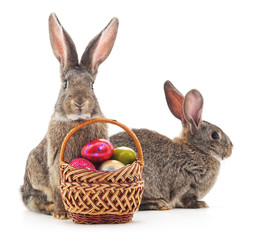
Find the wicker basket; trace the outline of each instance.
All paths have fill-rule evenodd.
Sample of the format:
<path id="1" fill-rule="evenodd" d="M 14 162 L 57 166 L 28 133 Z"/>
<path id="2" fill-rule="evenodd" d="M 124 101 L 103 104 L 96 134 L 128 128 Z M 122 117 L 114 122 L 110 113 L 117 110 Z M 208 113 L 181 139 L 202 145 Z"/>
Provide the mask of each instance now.
<path id="1" fill-rule="evenodd" d="M 70 216 L 74 222 L 90 224 L 95 223 L 123 223 L 131 221 L 134 213 L 139 209 L 143 191 L 144 183 L 142 179 L 143 159 L 142 149 L 138 140 L 134 133 L 126 126 L 114 120 L 102 118 L 95 118 L 84 122 L 78 125 L 69 132 L 64 140 L 61 148 L 60 161 L 61 176 L 60 185 L 61 194 L 65 209 L 69 212 Z M 136 145 L 138 152 L 138 159 L 133 163 L 115 171 L 107 171 L 93 170 L 77 169 L 64 162 L 64 154 L 67 143 L 72 134 L 81 128 L 92 123 L 103 122 L 117 125 L 125 130 L 133 139 Z"/>

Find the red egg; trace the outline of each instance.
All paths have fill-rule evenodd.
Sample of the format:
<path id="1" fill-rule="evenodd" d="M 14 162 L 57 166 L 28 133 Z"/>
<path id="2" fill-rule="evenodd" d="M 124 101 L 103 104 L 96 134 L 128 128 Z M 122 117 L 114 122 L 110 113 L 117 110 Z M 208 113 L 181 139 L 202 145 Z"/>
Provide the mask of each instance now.
<path id="1" fill-rule="evenodd" d="M 73 159 L 69 164 L 75 168 L 80 169 L 92 170 L 96 170 L 95 166 L 89 161 L 83 158 L 75 158 L 77 159 Z"/>
<path id="2" fill-rule="evenodd" d="M 96 139 L 92 141 L 87 143 L 82 149 L 81 154 L 83 157 L 91 161 L 96 162 L 102 162 L 111 158 L 113 154 L 114 149 L 112 144 L 108 141 L 104 139 Z"/>

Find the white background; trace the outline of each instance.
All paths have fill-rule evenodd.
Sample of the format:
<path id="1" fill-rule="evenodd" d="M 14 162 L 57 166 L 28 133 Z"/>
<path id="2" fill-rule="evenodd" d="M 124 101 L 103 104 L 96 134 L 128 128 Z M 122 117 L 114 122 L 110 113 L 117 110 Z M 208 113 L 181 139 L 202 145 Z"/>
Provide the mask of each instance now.
<path id="1" fill-rule="evenodd" d="M 257 136 L 256 123 L 257 115 L 256 111 L 257 47 L 257 1 L 218 0 L 212 1 L 104 1 L 63 1 L 14 1 L 10 0 L 0 3 L 0 60 L 1 72 L 0 76 L 1 144 L 1 172 L 0 203 L 2 219 L 1 235 L 11 240 L 15 235 L 22 239 L 141 239 L 155 238 L 182 239 L 230 239 L 235 238 L 256 239 L 257 196 L 256 192 L 257 174 L 256 140 Z M 61 23 L 74 39 L 80 57 L 88 42 L 115 16 L 120 20 L 119 32 L 112 52 L 107 60 L 100 66 L 95 85 L 95 91 L 105 117 L 116 119 L 130 127 L 153 129 L 172 138 L 181 132 L 181 123 L 172 116 L 167 107 L 163 90 L 163 83 L 168 79 L 184 94 L 192 88 L 200 90 L 205 100 L 203 119 L 220 126 L 230 137 L 234 145 L 233 155 L 221 163 L 221 171 L 217 182 L 212 190 L 204 199 L 211 208 L 195 210 L 175 209 L 168 211 L 136 212 L 132 223 L 116 225 L 78 225 L 69 220 L 65 221 L 54 220 L 49 216 L 29 212 L 22 204 L 18 188 L 22 185 L 26 160 L 29 152 L 35 147 L 44 136 L 58 95 L 60 85 L 59 74 L 59 64 L 51 50 L 48 33 L 48 15 L 55 11 Z M 120 130 L 110 127 L 110 134 Z"/>

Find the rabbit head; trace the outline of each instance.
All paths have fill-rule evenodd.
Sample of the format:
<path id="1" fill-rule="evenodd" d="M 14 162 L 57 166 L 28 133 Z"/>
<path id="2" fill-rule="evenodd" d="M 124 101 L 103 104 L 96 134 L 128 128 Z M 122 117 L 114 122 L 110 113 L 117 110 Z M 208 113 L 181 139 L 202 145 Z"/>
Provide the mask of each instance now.
<path id="1" fill-rule="evenodd" d="M 56 15 L 52 13 L 49 18 L 49 28 L 50 40 L 54 55 L 60 63 L 61 81 L 61 87 L 58 99 L 55 108 L 55 113 L 58 119 L 62 121 L 81 120 L 85 120 L 94 116 L 96 117 L 101 114 L 100 108 L 93 89 L 93 86 L 99 65 L 107 58 L 111 51 L 115 41 L 119 23 L 117 18 L 113 18 L 104 30 L 103 30 L 92 40 L 90 42 L 86 48 L 79 63 L 76 48 L 70 36 L 62 26 L 59 21 Z"/>
<path id="2" fill-rule="evenodd" d="M 202 121 L 203 99 L 202 95 L 199 91 L 194 89 L 188 92 L 185 97 L 175 88 L 171 82 L 166 81 L 164 85 L 165 94 L 168 106 L 173 115 L 182 121 L 183 131 L 181 137 L 177 139 L 185 142 L 189 145 L 191 145 L 197 148 L 206 154 L 210 154 L 218 159 L 223 159 L 229 157 L 232 153 L 233 145 L 228 136 L 218 127 L 206 121 Z"/>

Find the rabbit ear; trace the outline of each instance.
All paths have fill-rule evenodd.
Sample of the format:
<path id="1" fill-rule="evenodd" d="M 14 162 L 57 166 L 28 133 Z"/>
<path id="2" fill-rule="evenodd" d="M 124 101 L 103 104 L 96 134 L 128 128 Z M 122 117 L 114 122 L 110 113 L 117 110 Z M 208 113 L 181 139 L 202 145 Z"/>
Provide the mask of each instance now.
<path id="1" fill-rule="evenodd" d="M 203 108 L 203 98 L 201 94 L 198 90 L 193 89 L 186 94 L 183 106 L 185 119 L 189 123 L 191 132 L 195 132 L 198 128 L 201 121 L 202 112 Z"/>
<path id="2" fill-rule="evenodd" d="M 183 105 L 184 97 L 175 87 L 170 81 L 166 81 L 164 85 L 164 89 L 167 103 L 170 110 L 175 117 L 181 120 L 183 126 L 185 126 L 186 122 L 183 111 Z"/>
<path id="3" fill-rule="evenodd" d="M 89 72 L 93 75 L 97 74 L 98 67 L 109 55 L 111 51 L 115 41 L 118 29 L 119 22 L 117 18 L 113 18 L 104 30 L 103 30 L 89 43 L 82 56 L 81 61 L 81 65 L 86 67 Z"/>
<path id="4" fill-rule="evenodd" d="M 74 66 L 78 64 L 78 58 L 76 48 L 70 36 L 69 35 L 62 26 L 54 12 L 49 17 L 49 32 L 51 45 L 53 50 L 54 54 L 60 63 L 63 68 L 68 68 L 66 67 Z"/>

